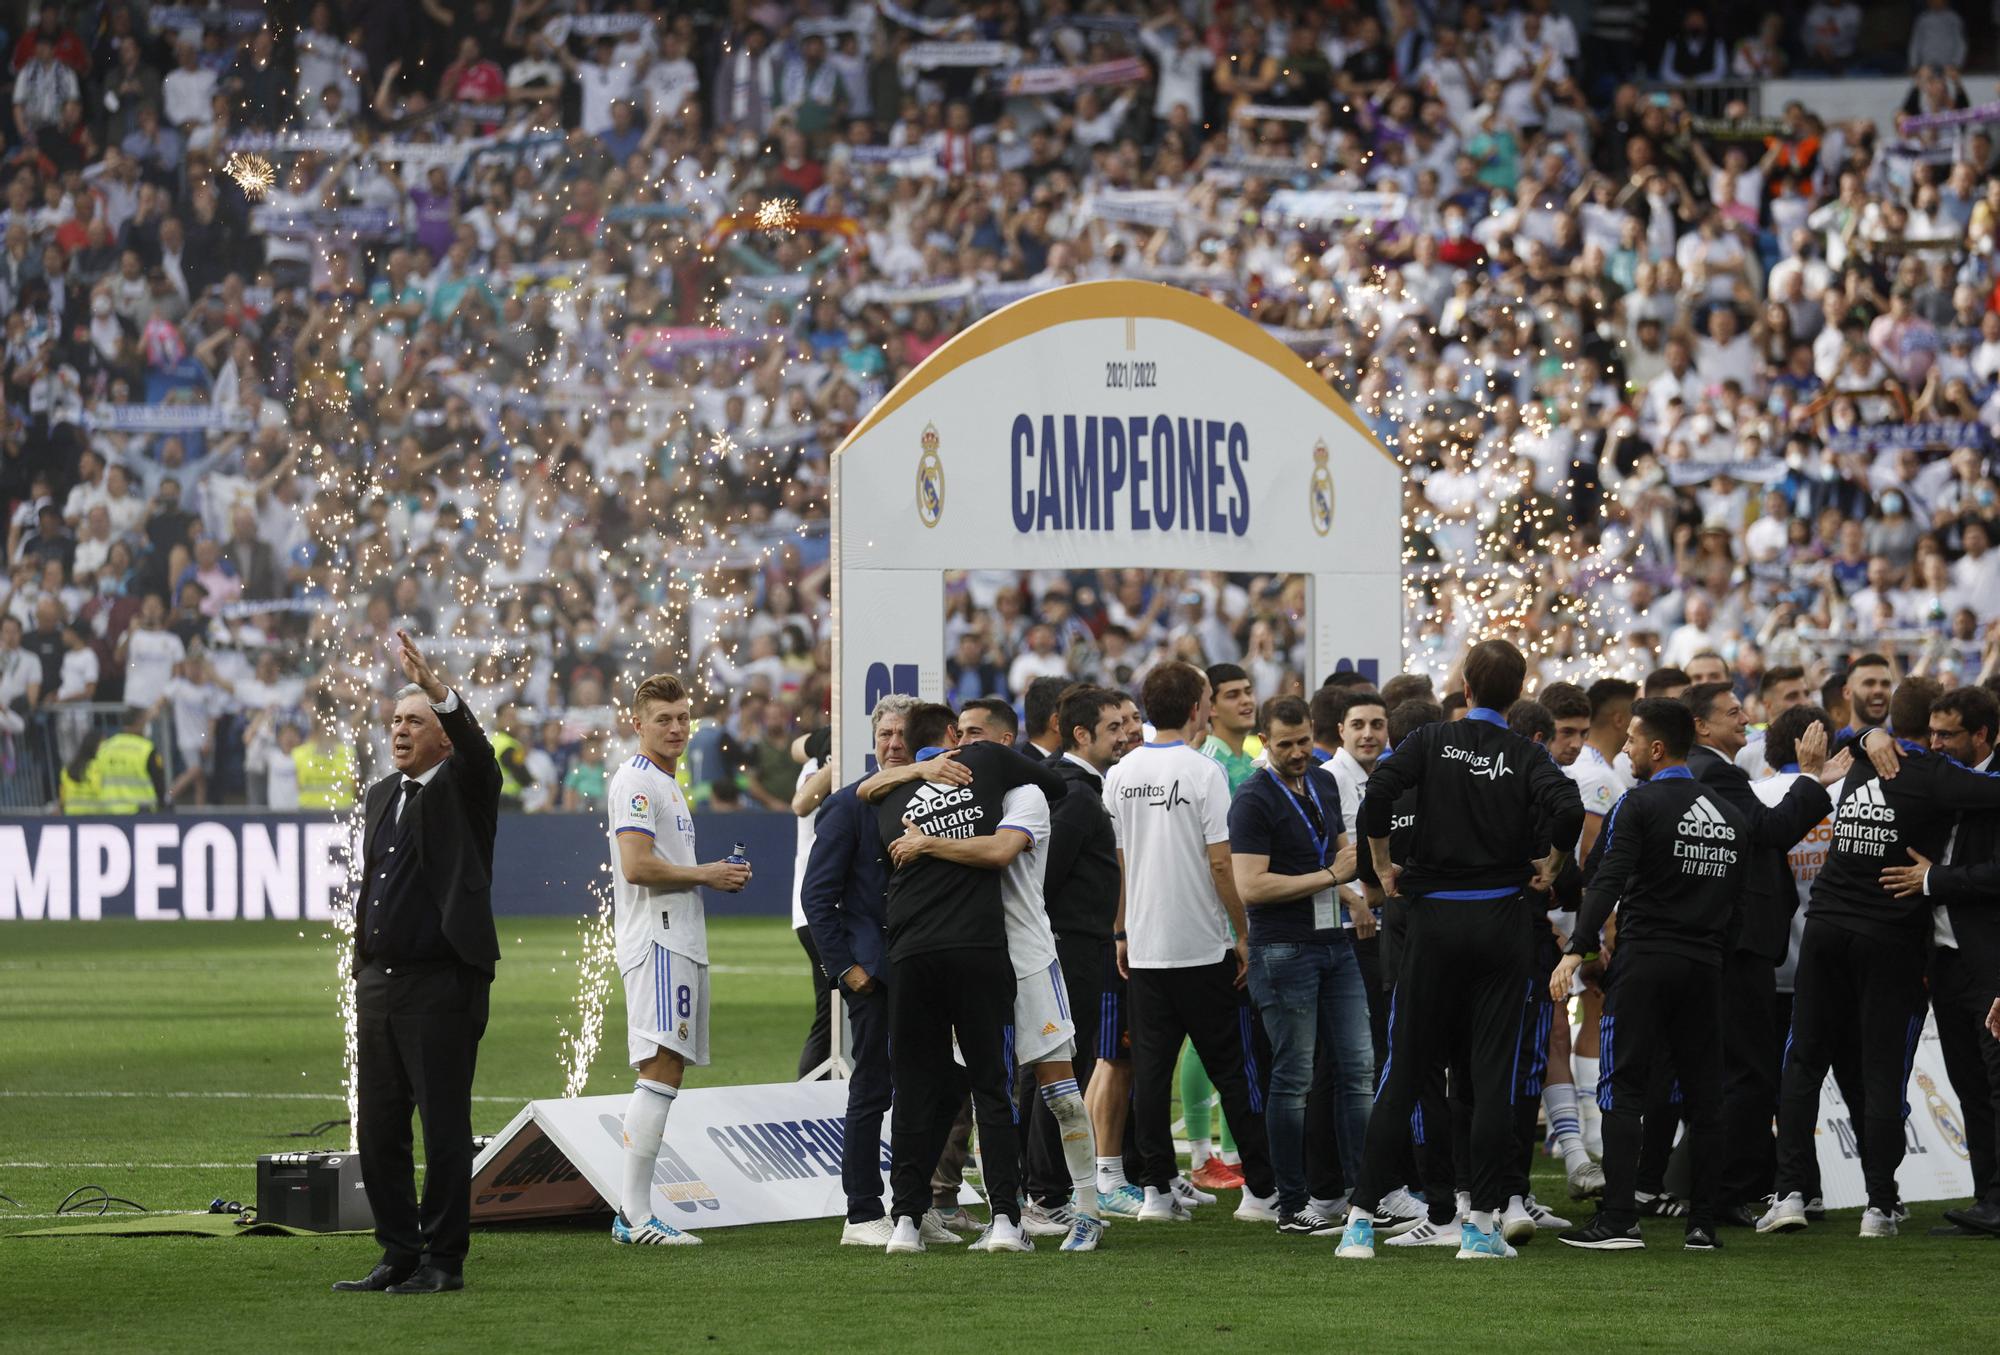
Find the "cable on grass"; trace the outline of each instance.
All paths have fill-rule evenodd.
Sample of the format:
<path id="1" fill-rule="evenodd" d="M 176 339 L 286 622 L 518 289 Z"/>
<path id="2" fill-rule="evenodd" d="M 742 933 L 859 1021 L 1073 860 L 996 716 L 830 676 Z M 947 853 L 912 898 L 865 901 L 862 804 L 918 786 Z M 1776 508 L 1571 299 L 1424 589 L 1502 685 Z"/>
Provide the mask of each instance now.
<path id="1" fill-rule="evenodd" d="M 3 1192 L 0 1192 L 0 1201 L 4 1201 L 8 1205 L 18 1209 L 22 1207 L 18 1201 Z"/>
<path id="2" fill-rule="evenodd" d="M 135 1212 L 149 1212 L 145 1206 L 125 1198 L 112 1195 L 100 1185 L 91 1184 L 78 1187 L 70 1192 L 57 1207 L 56 1214 L 86 1213 L 95 1205 L 95 1213 L 100 1216 L 108 1213 L 113 1205 L 123 1206 Z"/>
<path id="3" fill-rule="evenodd" d="M 350 1123 L 349 1119 L 343 1117 L 338 1119 L 331 1119 L 320 1122 L 304 1130 L 286 1132 L 284 1137 L 295 1138 L 319 1138 L 331 1129 L 338 1127 L 347 1127 Z"/>

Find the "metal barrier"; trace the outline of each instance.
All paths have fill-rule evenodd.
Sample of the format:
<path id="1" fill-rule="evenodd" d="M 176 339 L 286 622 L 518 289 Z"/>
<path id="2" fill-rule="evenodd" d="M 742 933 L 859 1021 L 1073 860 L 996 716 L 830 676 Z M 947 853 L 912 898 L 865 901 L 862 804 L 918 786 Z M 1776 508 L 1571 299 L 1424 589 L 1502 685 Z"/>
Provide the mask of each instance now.
<path id="1" fill-rule="evenodd" d="M 1747 117 L 1762 117 L 1762 83 L 1730 80 L 1717 82 L 1677 83 L 1650 82 L 1641 86 L 1646 94 L 1678 94 L 1682 96 L 1690 113 L 1697 117 L 1721 117 L 1730 102 L 1740 100 L 1747 105 Z"/>
<path id="2" fill-rule="evenodd" d="M 18 733 L 0 733 L 0 813 L 60 812 L 59 773 L 93 733 L 101 739 L 122 729 L 128 707 L 114 703 L 59 703 L 26 714 L 26 728 Z M 149 723 L 145 732 L 159 751 L 169 786 L 183 770 L 169 715 L 164 710 Z"/>

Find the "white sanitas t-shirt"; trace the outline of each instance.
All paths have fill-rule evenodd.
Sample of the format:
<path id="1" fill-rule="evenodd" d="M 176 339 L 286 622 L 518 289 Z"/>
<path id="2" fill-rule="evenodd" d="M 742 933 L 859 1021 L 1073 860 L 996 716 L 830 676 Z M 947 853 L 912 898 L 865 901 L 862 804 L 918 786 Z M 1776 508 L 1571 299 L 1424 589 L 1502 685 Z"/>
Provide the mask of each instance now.
<path id="1" fill-rule="evenodd" d="M 698 889 L 679 890 L 632 884 L 625 879 L 617 844 L 622 834 L 643 834 L 652 840 L 654 857 L 685 868 L 696 865 L 694 824 L 676 779 L 642 755 L 636 755 L 612 774 L 607 790 L 617 961 L 622 974 L 647 960 L 654 944 L 704 964 L 707 960 L 703 904 Z"/>
<path id="2" fill-rule="evenodd" d="M 1123 857 L 1128 962 L 1132 968 L 1181 968 L 1217 963 L 1232 946 L 1230 925 L 1209 872 L 1207 847 L 1228 841 L 1227 817 L 1230 799 L 1227 777 L 1220 764 L 1178 741 L 1146 744 L 1126 755 L 1106 776 L 1103 794 Z"/>

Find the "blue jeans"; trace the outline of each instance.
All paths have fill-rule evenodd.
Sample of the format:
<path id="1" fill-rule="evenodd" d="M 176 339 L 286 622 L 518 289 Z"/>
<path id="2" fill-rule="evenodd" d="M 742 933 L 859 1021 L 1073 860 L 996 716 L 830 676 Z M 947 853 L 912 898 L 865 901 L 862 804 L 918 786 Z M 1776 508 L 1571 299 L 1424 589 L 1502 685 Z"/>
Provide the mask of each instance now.
<path id="1" fill-rule="evenodd" d="M 1305 1147 L 1306 1106 L 1318 1047 L 1334 1061 L 1340 1167 L 1350 1189 L 1359 1180 L 1371 1106 L 1375 1063 L 1364 981 L 1351 943 L 1270 943 L 1250 947 L 1248 985 L 1272 1048 L 1266 1116 L 1271 1159 L 1282 1213 L 1304 1210 L 1308 1199 Z"/>

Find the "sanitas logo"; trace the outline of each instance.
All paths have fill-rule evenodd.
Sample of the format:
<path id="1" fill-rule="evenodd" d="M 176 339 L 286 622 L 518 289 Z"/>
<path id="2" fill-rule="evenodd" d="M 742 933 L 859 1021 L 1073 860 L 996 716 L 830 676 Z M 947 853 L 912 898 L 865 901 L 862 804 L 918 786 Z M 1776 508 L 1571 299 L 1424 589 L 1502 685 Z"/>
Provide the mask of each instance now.
<path id="1" fill-rule="evenodd" d="M 1841 804 L 1837 817 L 1841 819 L 1862 820 L 1891 823 L 1896 821 L 1895 811 L 1886 805 L 1880 781 L 1870 781 L 1860 787 Z"/>
<path id="2" fill-rule="evenodd" d="M 1507 765 L 1504 752 L 1490 755 L 1477 752 L 1470 748 L 1448 745 L 1441 750 L 1442 759 L 1467 762 L 1469 774 L 1497 781 L 1515 770 Z"/>
<path id="3" fill-rule="evenodd" d="M 1171 810 L 1182 805 L 1191 805 L 1192 801 L 1181 795 L 1177 778 L 1168 788 L 1145 784 L 1123 787 L 1120 791 L 1121 798 L 1128 800 L 1136 799 L 1148 802 L 1158 802 L 1164 809 Z"/>
<path id="4" fill-rule="evenodd" d="M 1736 830 L 1727 823 L 1713 805 L 1704 797 L 1693 802 L 1680 820 L 1678 831 L 1685 836 L 1734 842 L 1737 836 Z"/>

